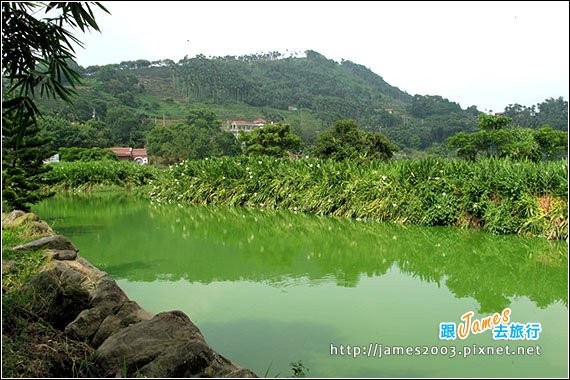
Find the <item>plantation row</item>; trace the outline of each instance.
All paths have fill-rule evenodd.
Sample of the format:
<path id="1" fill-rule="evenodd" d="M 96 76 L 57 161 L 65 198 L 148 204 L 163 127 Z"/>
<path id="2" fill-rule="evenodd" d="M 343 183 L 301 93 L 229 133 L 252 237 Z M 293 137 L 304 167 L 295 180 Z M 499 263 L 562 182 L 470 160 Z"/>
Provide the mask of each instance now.
<path id="1" fill-rule="evenodd" d="M 317 214 L 433 226 L 437 225 L 478 226 L 492 233 L 504 234 L 515 233 L 565 240 L 568 236 L 568 164 L 566 160 L 540 163 L 513 161 L 506 159 L 489 159 L 473 162 L 438 159 L 354 162 L 348 161 L 341 162 L 306 158 L 297 160 L 239 156 L 230 158 L 226 157 L 184 162 L 163 170 L 126 162 L 78 162 L 57 164 L 47 175 L 53 189 L 89 189 L 96 185 L 125 187 L 144 190 L 153 202 L 182 205 L 191 204 L 213 204 L 289 210 Z"/>

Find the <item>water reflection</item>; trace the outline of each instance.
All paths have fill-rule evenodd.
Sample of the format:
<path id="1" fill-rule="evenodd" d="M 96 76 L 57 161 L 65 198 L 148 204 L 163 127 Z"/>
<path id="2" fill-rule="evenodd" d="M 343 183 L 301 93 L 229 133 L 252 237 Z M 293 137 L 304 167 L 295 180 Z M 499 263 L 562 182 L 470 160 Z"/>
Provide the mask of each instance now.
<path id="1" fill-rule="evenodd" d="M 514 298 L 525 296 L 542 308 L 560 300 L 567 307 L 567 244 L 558 242 L 552 243 L 542 239 L 511 236 L 495 236 L 475 231 L 450 228 L 421 228 L 297 214 L 286 211 L 264 211 L 236 208 L 155 206 L 124 194 L 109 194 L 104 196 L 60 197 L 46 201 L 35 208 L 41 217 L 51 222 L 58 231 L 69 236 L 80 249 L 83 255 L 118 279 L 147 282 L 166 278 L 173 281 L 181 279 L 207 284 L 216 281 L 251 281 L 268 283 L 278 288 L 302 282 L 315 285 L 333 279 L 338 286 L 355 287 L 363 276 L 371 277 L 385 275 L 394 265 L 402 272 L 422 281 L 445 286 L 458 298 L 473 297 L 479 304 L 479 313 L 493 312 L 509 306 Z"/>

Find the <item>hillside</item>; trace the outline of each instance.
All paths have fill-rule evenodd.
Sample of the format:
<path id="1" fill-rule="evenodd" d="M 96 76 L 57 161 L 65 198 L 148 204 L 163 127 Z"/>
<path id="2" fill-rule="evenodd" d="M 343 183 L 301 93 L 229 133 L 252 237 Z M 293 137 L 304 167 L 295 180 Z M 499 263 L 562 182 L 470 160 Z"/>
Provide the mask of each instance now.
<path id="1" fill-rule="evenodd" d="M 185 58 L 176 63 L 171 60 L 154 61 L 138 60 L 103 66 L 78 67 L 84 78 L 84 84 L 77 89 L 79 96 L 73 106 L 41 100 L 41 108 L 45 113 L 59 116 L 71 121 L 86 121 L 94 118 L 110 123 L 108 111 L 122 106 L 142 118 L 145 125 L 170 125 L 184 119 L 189 109 L 208 108 L 222 121 L 239 119 L 250 120 L 261 117 L 269 121 L 289 123 L 306 145 L 312 144 L 321 132 L 329 128 L 339 119 L 355 119 L 362 129 L 381 132 L 403 149 L 425 149 L 443 142 L 448 137 L 460 131 L 474 132 L 479 111 L 473 106 L 464 111 L 458 104 L 438 96 L 411 95 L 389 84 L 366 67 L 347 60 L 335 62 L 314 51 L 307 51 L 305 57 L 284 57 L 278 52 L 241 56 Z"/>

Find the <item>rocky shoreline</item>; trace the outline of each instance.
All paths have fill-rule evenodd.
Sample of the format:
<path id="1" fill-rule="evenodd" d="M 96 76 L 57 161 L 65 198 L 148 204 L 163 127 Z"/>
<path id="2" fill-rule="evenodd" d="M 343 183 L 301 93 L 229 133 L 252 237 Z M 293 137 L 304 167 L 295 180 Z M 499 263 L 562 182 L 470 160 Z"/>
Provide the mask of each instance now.
<path id="1" fill-rule="evenodd" d="M 87 343 L 96 350 L 94 362 L 103 377 L 258 377 L 252 371 L 240 367 L 213 350 L 206 342 L 198 327 L 182 311 L 170 311 L 153 315 L 128 298 L 110 275 L 98 269 L 78 254 L 77 248 L 64 236 L 56 234 L 33 214 L 26 214 L 20 211 L 14 211 L 2 219 L 3 229 L 20 224 L 25 220 L 30 220 L 44 230 L 44 237 L 10 249 L 23 253 L 39 249 L 43 250 L 46 261 L 40 272 L 32 277 L 27 285 L 40 297 L 45 293 L 49 293 L 46 318 L 54 327 L 63 330 L 68 338 Z"/>

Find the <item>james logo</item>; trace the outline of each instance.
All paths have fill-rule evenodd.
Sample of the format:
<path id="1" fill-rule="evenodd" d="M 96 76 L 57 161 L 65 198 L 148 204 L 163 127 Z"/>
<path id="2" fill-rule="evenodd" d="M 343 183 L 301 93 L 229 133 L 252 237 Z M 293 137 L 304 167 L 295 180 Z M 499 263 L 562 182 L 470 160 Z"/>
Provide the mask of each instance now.
<path id="1" fill-rule="evenodd" d="M 542 331 L 541 324 L 537 322 L 519 323 L 514 322 L 510 323 L 511 308 L 506 308 L 500 313 L 496 313 L 490 316 L 480 319 L 473 319 L 474 311 L 469 311 L 461 316 L 462 323 L 457 324 L 454 322 L 442 322 L 439 326 L 439 340 L 445 340 L 466 339 L 470 333 L 475 334 L 479 334 L 488 330 L 492 331 L 494 340 L 538 340 L 540 332 Z"/>

